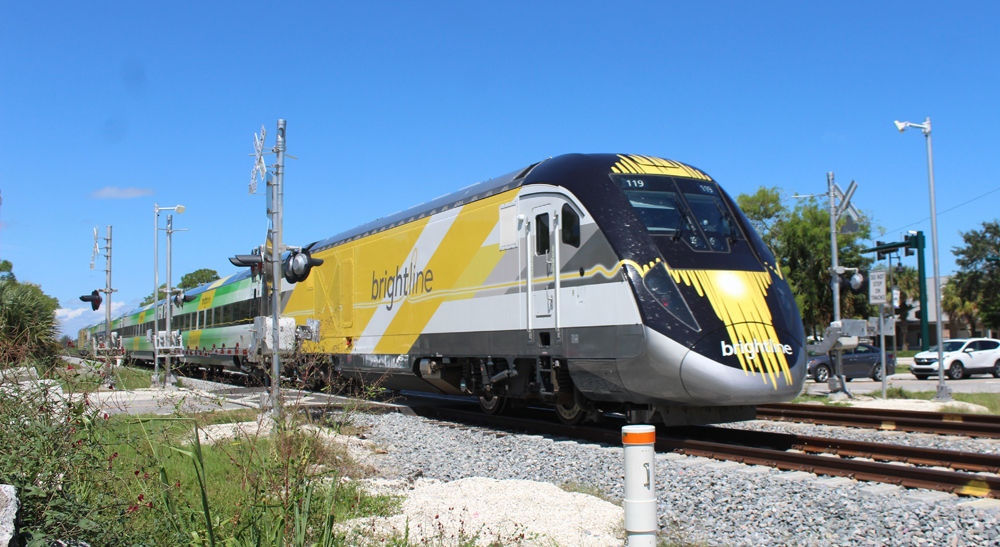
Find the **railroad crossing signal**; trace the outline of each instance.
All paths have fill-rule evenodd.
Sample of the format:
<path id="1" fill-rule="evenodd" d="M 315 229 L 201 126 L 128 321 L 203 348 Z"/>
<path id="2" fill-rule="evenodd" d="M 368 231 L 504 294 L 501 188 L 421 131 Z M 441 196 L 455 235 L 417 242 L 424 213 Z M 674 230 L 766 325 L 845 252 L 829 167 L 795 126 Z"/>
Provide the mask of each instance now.
<path id="1" fill-rule="evenodd" d="M 249 194 L 255 194 L 257 187 L 257 177 L 259 174 L 261 181 L 265 181 L 267 174 L 267 168 L 263 159 L 263 154 L 272 152 L 269 150 L 265 152 L 264 145 L 266 134 L 266 128 L 262 125 L 259 139 L 257 134 L 254 135 L 254 141 L 255 153 L 250 155 L 256 156 L 253 168 L 251 174 L 251 182 L 249 186 Z"/>
<path id="2" fill-rule="evenodd" d="M 92 311 L 97 311 L 100 307 L 103 300 L 98 290 L 94 290 L 90 295 L 85 295 L 80 297 L 80 300 L 86 302 L 90 302 L 92 307 Z"/>

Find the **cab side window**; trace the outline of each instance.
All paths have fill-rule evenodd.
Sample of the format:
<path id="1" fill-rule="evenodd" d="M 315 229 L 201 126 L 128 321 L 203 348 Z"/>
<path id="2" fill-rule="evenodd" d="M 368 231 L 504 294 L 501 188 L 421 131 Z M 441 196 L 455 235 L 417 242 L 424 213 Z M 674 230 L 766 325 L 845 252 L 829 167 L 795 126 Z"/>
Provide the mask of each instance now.
<path id="1" fill-rule="evenodd" d="M 984 350 L 992 350 L 996 349 L 1000 346 L 1000 342 L 985 340 L 987 341 L 979 341 L 980 348 Z"/>
<path id="2" fill-rule="evenodd" d="M 570 205 L 564 204 L 561 211 L 562 241 L 565 244 L 574 247 L 579 248 L 580 244 L 580 218 Z"/>

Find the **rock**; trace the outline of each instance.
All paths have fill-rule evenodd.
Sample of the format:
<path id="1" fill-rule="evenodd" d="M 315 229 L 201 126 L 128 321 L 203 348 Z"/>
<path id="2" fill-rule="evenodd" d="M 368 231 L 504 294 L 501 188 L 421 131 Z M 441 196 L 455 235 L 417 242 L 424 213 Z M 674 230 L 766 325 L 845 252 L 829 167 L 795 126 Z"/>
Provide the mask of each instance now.
<path id="1" fill-rule="evenodd" d="M 5 547 L 10 544 L 15 532 L 14 526 L 16 513 L 18 508 L 18 501 L 16 495 L 16 488 L 11 485 L 0 485 L 0 546 Z"/>
<path id="2" fill-rule="evenodd" d="M 38 380 L 39 377 L 37 371 L 34 367 L 17 367 L 15 368 L 9 368 L 0 370 L 0 382 L 5 383 L 15 383 L 25 381 Z"/>

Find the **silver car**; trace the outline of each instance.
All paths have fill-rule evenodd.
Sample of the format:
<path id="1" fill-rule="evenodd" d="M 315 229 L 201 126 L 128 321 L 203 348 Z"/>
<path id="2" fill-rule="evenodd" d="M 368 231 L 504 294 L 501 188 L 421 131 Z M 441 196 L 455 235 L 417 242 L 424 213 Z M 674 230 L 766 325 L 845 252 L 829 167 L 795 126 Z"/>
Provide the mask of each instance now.
<path id="1" fill-rule="evenodd" d="M 968 377 L 974 374 L 991 374 L 995 377 L 1000 378 L 1000 340 L 983 338 L 946 340 L 943 345 L 944 370 L 948 377 L 954 380 Z M 940 374 L 940 369 L 938 361 L 938 350 L 936 346 L 930 350 L 916 354 L 910 371 L 916 378 L 921 380 Z"/>

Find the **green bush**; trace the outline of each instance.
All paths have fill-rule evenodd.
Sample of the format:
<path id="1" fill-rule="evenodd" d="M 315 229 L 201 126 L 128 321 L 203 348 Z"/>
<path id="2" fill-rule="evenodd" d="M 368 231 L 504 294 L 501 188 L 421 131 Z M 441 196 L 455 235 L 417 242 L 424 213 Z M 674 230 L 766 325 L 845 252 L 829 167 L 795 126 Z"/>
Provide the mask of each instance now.
<path id="1" fill-rule="evenodd" d="M 26 358 L 50 362 L 60 349 L 57 340 L 59 333 L 54 311 L 58 308 L 58 301 L 46 295 L 35 285 L 19 283 L 10 279 L 0 280 L 0 364 L 19 363 Z"/>

